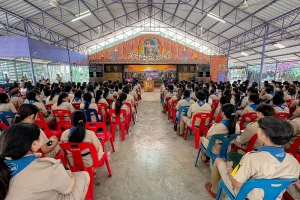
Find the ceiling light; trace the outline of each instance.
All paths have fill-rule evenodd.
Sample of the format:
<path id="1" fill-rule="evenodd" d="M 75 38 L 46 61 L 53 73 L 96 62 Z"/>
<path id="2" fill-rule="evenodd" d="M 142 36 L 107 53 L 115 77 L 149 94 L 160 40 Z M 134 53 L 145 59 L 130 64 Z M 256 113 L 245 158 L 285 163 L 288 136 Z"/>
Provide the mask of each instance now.
<path id="1" fill-rule="evenodd" d="M 140 34 L 155 34 L 159 35 L 160 33 L 160 31 L 140 31 Z"/>
<path id="2" fill-rule="evenodd" d="M 245 56 L 248 56 L 248 54 L 243 52 L 239 53 L 243 55 Z"/>
<path id="3" fill-rule="evenodd" d="M 74 22 L 83 18 L 92 14 L 91 13 L 90 11 L 86 11 L 84 12 L 75 16 L 77 17 L 73 19 L 72 18 L 71 22 Z"/>
<path id="4" fill-rule="evenodd" d="M 281 49 L 281 48 L 285 48 L 285 46 L 281 44 L 277 43 L 276 43 L 272 45 L 274 45 L 274 46 Z"/>
<path id="5" fill-rule="evenodd" d="M 212 13 L 207 13 L 207 16 L 219 21 L 223 23 L 226 23 L 226 21 L 222 19 L 218 16 Z"/>

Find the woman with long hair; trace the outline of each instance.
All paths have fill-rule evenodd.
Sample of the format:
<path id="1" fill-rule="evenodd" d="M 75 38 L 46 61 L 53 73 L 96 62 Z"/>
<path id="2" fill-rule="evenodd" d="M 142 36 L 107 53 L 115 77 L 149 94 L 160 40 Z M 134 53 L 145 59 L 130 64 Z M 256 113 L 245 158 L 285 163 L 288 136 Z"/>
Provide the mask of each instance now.
<path id="1" fill-rule="evenodd" d="M 10 99 L 6 93 L 0 93 L 0 111 L 5 111 L 15 113 L 17 112 L 13 104 L 11 102 L 10 104 Z M 6 118 L 9 124 L 13 123 L 12 122 L 12 118 L 8 117 Z"/>
<path id="2" fill-rule="evenodd" d="M 56 87 L 51 90 L 51 94 L 46 100 L 46 105 L 49 104 L 53 104 L 57 102 L 59 94 L 61 93 L 61 89 L 58 87 Z"/>
<path id="3" fill-rule="evenodd" d="M 36 199 L 59 200 L 67 199 L 72 200 L 84 199 L 88 188 L 90 178 L 87 172 L 78 172 L 72 173 L 71 171 L 65 170 L 64 166 L 57 160 L 50 158 L 41 158 L 37 151 L 43 144 L 43 138 L 39 129 L 36 125 L 28 123 L 20 123 L 10 127 L 0 136 L 0 143 L 2 144 L 0 152 L 0 200 L 31 199 Z"/>
<path id="4" fill-rule="evenodd" d="M 10 103 L 11 103 L 15 106 L 21 106 L 23 103 L 23 99 L 21 98 L 21 94 L 19 89 L 17 88 L 12 89 L 9 93 L 10 99 Z"/>
<path id="5" fill-rule="evenodd" d="M 53 104 L 52 108 L 50 109 L 54 110 L 59 109 L 65 110 L 69 110 L 70 112 L 74 112 L 75 109 L 74 108 L 72 104 L 68 102 L 68 99 L 69 97 L 67 93 L 61 93 L 58 98 L 58 99 L 57 103 Z"/>
<path id="6" fill-rule="evenodd" d="M 86 117 L 85 112 L 81 111 L 82 110 L 77 110 L 72 113 L 72 128 L 64 131 L 62 134 L 61 138 L 61 142 L 71 142 L 78 143 L 85 142 L 92 143 L 96 148 L 99 160 L 102 157 L 103 153 L 103 149 L 98 138 L 96 137 L 95 133 L 85 128 L 85 124 L 87 121 Z M 85 166 L 89 167 L 93 165 L 93 160 L 90 154 L 89 150 L 81 151 L 81 155 Z M 68 158 L 70 162 L 71 165 L 73 165 L 73 160 L 71 154 L 68 154 Z"/>
<path id="7" fill-rule="evenodd" d="M 222 133 L 227 134 L 239 134 L 240 132 L 240 128 L 238 122 L 237 124 L 236 110 L 234 105 L 227 103 L 222 106 L 221 110 L 222 120 L 218 123 L 213 124 L 210 129 L 209 129 L 207 134 L 206 137 L 202 137 L 201 136 L 200 141 L 206 149 L 208 147 L 209 141 L 213 135 Z M 216 140 L 211 150 L 212 153 L 218 155 L 220 151 L 221 147 L 220 141 Z M 209 159 L 205 153 L 205 152 L 201 150 L 201 159 L 204 163 L 208 163 Z M 230 150 L 230 144 L 228 150 L 229 152 Z"/>
<path id="8" fill-rule="evenodd" d="M 82 98 L 82 91 L 81 90 L 77 90 L 74 95 L 74 98 L 70 100 L 72 101 L 69 102 L 74 103 L 81 103 L 83 101 Z"/>
<path id="9" fill-rule="evenodd" d="M 130 113 L 130 111 L 128 107 L 123 103 L 126 99 L 127 98 L 127 94 L 125 93 L 121 93 L 115 102 L 113 102 L 112 107 L 112 109 L 115 109 L 116 114 L 119 115 L 121 110 L 122 109 L 126 111 L 126 115 L 129 115 Z M 121 122 L 124 122 L 126 116 L 121 115 L 120 118 L 121 118 Z M 114 123 L 114 118 L 112 120 Z"/>
<path id="10" fill-rule="evenodd" d="M 24 104 L 19 108 L 14 120 L 14 124 L 21 123 L 27 123 L 34 124 L 35 119 L 36 120 L 39 109 L 38 107 L 32 104 Z M 43 139 L 43 142 L 41 148 L 41 152 L 47 157 L 49 157 L 54 158 L 58 152 L 59 152 L 60 148 L 58 144 L 58 139 L 56 136 L 52 136 L 48 139 L 44 132 L 41 129 L 41 135 Z"/>
<path id="11" fill-rule="evenodd" d="M 98 108 L 96 104 L 92 101 L 92 95 L 89 93 L 85 93 L 83 96 L 83 98 L 84 102 L 80 104 L 80 109 L 95 109 L 98 114 Z M 91 120 L 92 122 L 96 122 L 97 121 L 95 116 L 94 113 L 91 113 Z M 99 120 L 101 117 L 99 114 L 98 116 Z"/>

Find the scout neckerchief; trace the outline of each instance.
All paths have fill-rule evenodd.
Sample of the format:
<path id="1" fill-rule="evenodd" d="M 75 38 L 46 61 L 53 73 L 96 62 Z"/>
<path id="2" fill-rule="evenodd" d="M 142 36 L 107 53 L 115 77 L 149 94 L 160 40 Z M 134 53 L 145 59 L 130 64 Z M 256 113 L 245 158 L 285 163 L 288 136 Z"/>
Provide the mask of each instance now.
<path id="1" fill-rule="evenodd" d="M 16 95 L 14 94 L 10 96 L 12 97 L 10 98 L 16 97 Z"/>
<path id="2" fill-rule="evenodd" d="M 173 90 L 168 91 L 172 94 L 173 94 Z"/>
<path id="3" fill-rule="evenodd" d="M 36 100 L 29 100 L 29 104 L 32 104 L 36 102 Z"/>
<path id="4" fill-rule="evenodd" d="M 24 169 L 32 162 L 39 157 L 35 155 L 28 155 L 30 156 L 25 156 L 17 160 L 4 160 L 9 169 L 11 178 L 18 174 L 20 172 Z"/>
<path id="5" fill-rule="evenodd" d="M 228 128 L 230 123 L 230 120 L 228 119 L 223 119 L 219 122 L 221 123 Z"/>
<path id="6" fill-rule="evenodd" d="M 190 97 L 186 97 L 185 99 L 188 103 L 190 101 Z"/>
<path id="7" fill-rule="evenodd" d="M 114 91 L 115 90 L 110 90 L 111 95 Z"/>
<path id="8" fill-rule="evenodd" d="M 67 101 L 63 100 L 62 99 L 62 103 Z"/>
<path id="9" fill-rule="evenodd" d="M 213 94 L 218 97 L 220 95 L 218 94 L 220 93 L 216 92 Z"/>
<path id="10" fill-rule="evenodd" d="M 200 107 L 205 104 L 205 101 L 203 100 L 199 100 L 196 102 Z"/>
<path id="11" fill-rule="evenodd" d="M 60 94 L 56 93 L 55 92 L 54 96 L 58 96 Z"/>
<path id="12" fill-rule="evenodd" d="M 269 93 L 272 94 L 270 95 L 274 96 L 274 92 L 273 91 Z"/>
<path id="13" fill-rule="evenodd" d="M 282 147 L 267 146 L 264 146 L 260 147 L 257 151 L 259 152 L 266 151 L 268 152 L 280 162 L 281 162 L 285 159 L 286 155 L 286 154 Z"/>
<path id="14" fill-rule="evenodd" d="M 282 104 L 277 104 L 275 105 L 279 107 L 283 110 L 285 109 L 285 106 Z"/>
<path id="15" fill-rule="evenodd" d="M 66 92 L 66 94 L 70 94 L 70 92 Z"/>
<path id="16" fill-rule="evenodd" d="M 192 91 L 193 90 L 188 90 L 191 95 Z"/>
<path id="17" fill-rule="evenodd" d="M 74 99 L 76 102 L 82 98 L 76 97 L 74 97 Z"/>
<path id="18" fill-rule="evenodd" d="M 88 106 L 92 103 L 90 102 L 84 101 L 84 105 L 86 105 L 87 103 Z"/>
<path id="19" fill-rule="evenodd" d="M 69 133 L 72 134 L 73 132 L 77 127 L 75 126 L 73 126 L 69 129 Z"/>
<path id="20" fill-rule="evenodd" d="M 258 105 L 256 104 L 251 104 L 249 105 L 255 112 Z"/>

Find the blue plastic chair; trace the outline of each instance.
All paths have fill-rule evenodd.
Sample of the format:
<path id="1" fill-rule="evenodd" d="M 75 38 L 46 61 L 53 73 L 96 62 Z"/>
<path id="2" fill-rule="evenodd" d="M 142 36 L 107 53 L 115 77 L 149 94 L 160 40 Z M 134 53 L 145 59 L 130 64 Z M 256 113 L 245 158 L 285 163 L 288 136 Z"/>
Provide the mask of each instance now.
<path id="1" fill-rule="evenodd" d="M 181 106 L 178 111 L 176 118 L 176 119 L 178 122 L 181 118 L 181 114 L 184 110 L 185 113 L 184 116 L 187 116 L 187 111 L 188 113 L 189 106 Z"/>
<path id="2" fill-rule="evenodd" d="M 87 122 L 92 122 L 91 119 L 91 114 L 95 114 L 94 115 L 96 118 L 96 122 L 102 122 L 99 118 L 97 111 L 94 109 L 82 109 L 85 113 L 86 114 Z"/>
<path id="3" fill-rule="evenodd" d="M 209 142 L 207 149 L 201 144 L 198 150 L 198 153 L 196 158 L 195 167 L 197 166 L 198 161 L 200 154 L 201 148 L 206 154 L 206 155 L 210 157 L 212 161 L 212 165 L 217 157 L 223 158 L 227 158 L 227 154 L 228 146 L 230 145 L 231 141 L 235 139 L 238 135 L 236 134 L 216 134 L 212 136 Z M 219 155 L 218 155 L 211 153 L 211 150 L 216 140 L 218 140 L 222 141 L 222 144 Z"/>
<path id="4" fill-rule="evenodd" d="M 11 112 L 5 111 L 0 111 L 0 118 L 2 122 L 3 123 L 9 127 L 10 125 L 7 120 L 6 117 L 9 117 L 13 119 L 15 118 L 15 114 Z"/>
<path id="5" fill-rule="evenodd" d="M 274 200 L 291 184 L 297 181 L 297 179 L 253 179 L 247 181 L 243 184 L 236 197 L 232 194 L 226 186 L 223 181 L 221 181 L 219 186 L 218 191 L 216 198 L 216 200 L 219 200 L 223 188 L 231 200 L 239 200 L 244 199 L 248 196 L 247 195 L 252 189 L 257 188 L 262 189 L 264 192 L 264 200 Z"/>

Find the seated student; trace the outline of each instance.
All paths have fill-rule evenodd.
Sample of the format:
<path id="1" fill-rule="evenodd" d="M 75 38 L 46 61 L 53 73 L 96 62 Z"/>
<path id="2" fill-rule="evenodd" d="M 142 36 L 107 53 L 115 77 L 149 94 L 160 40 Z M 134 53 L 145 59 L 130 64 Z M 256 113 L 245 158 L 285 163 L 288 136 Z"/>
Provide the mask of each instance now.
<path id="1" fill-rule="evenodd" d="M 218 92 L 214 92 L 216 91 L 212 89 L 211 91 L 210 89 L 210 96 L 209 97 L 213 100 L 220 100 L 221 97 L 220 96 Z"/>
<path id="2" fill-rule="evenodd" d="M 116 101 L 112 103 L 112 109 L 115 109 L 116 114 L 119 115 L 121 109 L 126 111 L 126 115 L 129 115 L 130 113 L 130 111 L 128 107 L 124 104 L 123 103 L 126 99 L 127 98 L 127 94 L 123 93 L 121 93 L 118 97 Z M 124 122 L 126 116 L 121 115 L 120 118 L 121 122 Z M 115 122 L 114 117 L 112 117 L 112 121 Z"/>
<path id="3" fill-rule="evenodd" d="M 167 102 L 167 98 L 171 98 L 172 96 L 176 96 L 177 94 L 178 93 L 174 92 L 174 86 L 172 85 L 168 85 L 168 92 L 165 93 L 164 98 L 164 103 L 163 101 L 162 106 L 163 108 L 162 113 L 166 113 L 166 104 L 169 103 L 169 104 L 172 102 Z"/>
<path id="4" fill-rule="evenodd" d="M 129 94 L 132 95 L 136 100 L 138 97 L 137 93 L 133 90 L 132 85 L 130 82 L 127 86 L 129 87 Z M 118 89 L 121 90 L 121 92 L 119 90 L 119 95 L 122 91 L 122 90 L 123 89 Z"/>
<path id="5" fill-rule="evenodd" d="M 220 102 L 218 106 L 215 111 L 214 115 L 214 119 L 216 119 L 219 114 L 221 114 L 221 109 L 222 105 L 227 104 L 225 103 L 230 103 L 230 98 L 227 96 L 223 96 L 220 98 Z"/>
<path id="6" fill-rule="evenodd" d="M 202 92 L 203 90 L 206 94 L 206 103 L 209 103 L 207 104 L 212 105 L 212 103 L 213 103 L 211 98 L 209 97 L 209 93 L 207 89 L 208 88 L 203 88 Z"/>
<path id="7" fill-rule="evenodd" d="M 74 98 L 70 100 L 70 103 L 82 103 L 83 102 L 82 97 L 82 91 L 81 90 L 77 90 L 74 95 Z"/>
<path id="8" fill-rule="evenodd" d="M 199 85 L 198 87 L 197 85 L 194 89 L 194 92 L 191 93 L 190 98 L 195 101 L 197 101 L 196 95 L 195 95 L 200 89 Z"/>
<path id="9" fill-rule="evenodd" d="M 269 87 L 265 89 L 263 94 L 263 92 L 261 92 L 260 97 L 261 101 L 266 102 L 264 103 L 268 103 L 272 100 L 273 96 L 270 94 L 272 91 Z"/>
<path id="10" fill-rule="evenodd" d="M 66 93 L 61 93 L 58 98 L 58 99 L 57 103 L 53 104 L 54 105 L 50 108 L 53 110 L 59 110 L 57 109 L 64 110 L 68 110 L 72 113 L 75 110 L 72 104 L 68 102 L 68 94 Z M 65 120 L 70 120 L 69 118 Z"/>
<path id="11" fill-rule="evenodd" d="M 246 91 L 247 96 L 245 96 L 242 100 L 241 104 L 238 108 L 237 114 L 238 113 L 239 115 L 243 112 L 239 110 L 242 110 L 247 106 L 250 104 L 249 97 L 250 95 L 254 93 L 258 94 L 258 90 L 257 89 L 253 87 L 249 87 Z"/>
<path id="12" fill-rule="evenodd" d="M 281 95 L 276 93 L 273 98 L 272 101 L 275 112 L 276 113 L 289 113 L 289 108 L 284 105 L 285 102 L 282 96 Z"/>
<path id="13" fill-rule="evenodd" d="M 29 199 L 36 200 L 40 199 L 55 200 L 61 200 L 65 199 L 74 200 L 85 199 L 86 192 L 87 192 L 90 179 L 88 172 L 72 172 L 64 168 L 60 161 L 50 158 L 40 158 L 40 154 L 37 153 L 38 149 L 43 145 L 43 139 L 40 130 L 36 125 L 27 123 L 20 123 L 10 127 L 4 132 L 0 138 L 0 143 L 3 144 L 1 148 L 0 165 L 1 170 L 0 175 L 0 195 L 1 199 L 9 200 L 24 199 Z M 13 165 L 17 167 L 14 168 L 8 167 Z M 34 180 L 31 179 L 35 176 Z"/>
<path id="14" fill-rule="evenodd" d="M 283 144 L 283 148 L 288 150 L 289 149 L 290 149 L 293 144 L 298 137 L 300 137 L 300 117 L 293 117 L 292 120 L 286 120 L 293 126 L 294 130 L 293 135 L 290 141 L 284 145 Z M 299 110 L 296 112 L 300 113 L 300 103 L 298 103 L 298 106 L 296 110 Z"/>
<path id="15" fill-rule="evenodd" d="M 86 92 L 91 94 L 92 98 L 94 98 L 95 97 L 94 92 L 94 87 L 91 85 L 89 85 L 86 90 Z"/>
<path id="16" fill-rule="evenodd" d="M 17 112 L 13 104 L 9 102 L 10 100 L 7 94 L 5 93 L 0 93 L 0 111 L 4 111 L 11 112 L 15 114 Z M 12 118 L 8 117 L 6 118 L 9 124 L 12 124 Z"/>
<path id="17" fill-rule="evenodd" d="M 110 85 L 110 90 L 108 96 L 105 98 L 108 99 L 115 100 L 114 96 L 118 96 L 118 92 L 115 91 L 115 87 L 112 83 L 112 85 Z"/>
<path id="18" fill-rule="evenodd" d="M 118 82 L 118 96 L 121 92 L 122 94 L 123 85 L 121 81 L 119 84 Z M 132 88 L 132 84 L 130 84 L 131 86 L 131 90 Z"/>
<path id="19" fill-rule="evenodd" d="M 178 111 L 180 108 L 181 107 L 186 106 L 190 107 L 191 105 L 195 103 L 192 99 L 191 101 L 190 95 L 190 91 L 186 90 L 183 93 L 183 98 L 179 100 L 177 104 L 176 105 L 175 109 L 177 110 L 176 117 L 178 113 Z M 179 90 L 178 95 L 181 95 L 181 90 Z M 182 112 L 181 115 L 182 117 L 184 114 L 184 112 Z"/>
<path id="20" fill-rule="evenodd" d="M 106 99 L 102 97 L 104 96 L 102 96 L 103 94 L 102 90 L 97 90 L 96 92 L 95 103 L 105 103 L 108 107 L 108 103 Z"/>
<path id="21" fill-rule="evenodd" d="M 126 100 L 123 102 L 127 102 L 131 103 L 132 111 L 133 113 L 137 113 L 135 111 L 134 105 L 135 103 L 134 98 L 133 96 L 129 94 L 129 90 L 130 91 L 128 86 L 124 86 L 122 92 L 126 94 L 127 96 Z"/>
<path id="22" fill-rule="evenodd" d="M 180 123 L 180 128 L 178 133 L 177 131 L 177 135 L 179 136 L 183 136 L 185 128 L 185 125 L 189 126 L 191 125 L 193 116 L 198 113 L 210 113 L 211 111 L 211 107 L 209 104 L 205 103 L 206 97 L 206 93 L 203 91 L 198 91 L 196 94 L 197 100 L 195 103 L 190 106 L 188 110 L 187 117 L 186 116 L 182 116 Z M 196 120 L 195 126 L 199 126 L 200 124 L 200 119 Z M 206 124 L 208 123 L 207 121 Z"/>
<path id="23" fill-rule="evenodd" d="M 224 91 L 222 96 L 228 96 L 230 99 L 230 103 L 233 105 L 235 105 L 235 101 L 231 92 L 231 90 L 226 90 Z"/>
<path id="24" fill-rule="evenodd" d="M 290 87 L 289 89 L 288 87 L 287 93 L 284 97 L 284 100 L 294 99 L 295 98 L 296 90 L 294 88 Z"/>
<path id="25" fill-rule="evenodd" d="M 236 121 L 236 111 L 235 106 L 229 103 L 222 105 L 221 111 L 222 119 L 219 124 L 217 123 L 213 124 L 210 129 L 209 129 L 206 137 L 202 137 L 201 136 L 200 141 L 206 149 L 207 148 L 211 137 L 216 134 L 224 133 L 225 134 L 239 134 L 240 132 L 240 128 Z M 216 155 L 220 153 L 220 151 L 221 147 L 219 139 L 214 144 L 212 148 L 211 152 Z M 205 153 L 205 152 L 201 150 L 201 159 L 204 163 L 208 163 L 209 162 L 209 158 Z M 231 149 L 229 145 L 228 151 L 228 153 Z"/>
<path id="26" fill-rule="evenodd" d="M 259 95 L 257 94 L 252 94 L 249 96 L 249 100 L 250 104 L 244 108 L 244 109 L 241 114 L 241 116 L 242 116 L 247 113 L 257 112 L 256 111 L 256 109 L 260 102 Z"/>
<path id="27" fill-rule="evenodd" d="M 18 106 L 20 107 L 23 103 L 23 99 L 19 96 L 21 96 L 20 92 L 18 88 L 16 88 L 12 89 L 9 93 L 10 97 L 10 104 L 11 102 L 14 106 Z"/>
<path id="28" fill-rule="evenodd" d="M 57 102 L 59 94 L 61 93 L 61 89 L 59 87 L 55 87 L 51 92 L 51 94 L 46 100 L 46 105 L 51 104 L 53 104 Z"/>
<path id="29" fill-rule="evenodd" d="M 103 153 L 103 149 L 98 138 L 96 136 L 94 132 L 86 129 L 85 127 L 85 123 L 87 122 L 86 116 L 84 112 L 80 110 L 79 110 L 72 112 L 72 128 L 67 130 L 63 132 L 61 138 L 61 142 L 73 142 L 78 143 L 85 142 L 92 143 L 96 148 L 97 154 L 99 159 L 102 157 Z M 84 150 L 86 151 L 81 152 L 81 154 L 85 167 L 89 167 L 93 165 L 93 160 L 88 150 Z M 73 165 L 73 159 L 71 155 L 72 154 L 68 154 L 68 158 L 70 162 L 71 165 Z"/>
<path id="30" fill-rule="evenodd" d="M 72 88 L 72 86 L 70 85 L 66 85 L 64 89 L 66 91 L 64 92 L 68 94 L 68 101 L 70 101 L 74 98 L 74 94 Z"/>
<path id="31" fill-rule="evenodd" d="M 83 98 L 84 102 L 80 104 L 80 109 L 95 109 L 98 114 L 98 108 L 96 104 L 92 102 L 92 95 L 89 93 L 85 93 L 83 96 Z M 94 114 L 92 112 L 90 116 L 91 118 L 91 122 L 96 122 L 96 118 Z M 98 115 L 98 118 L 101 119 L 100 115 Z"/>
<path id="32" fill-rule="evenodd" d="M 247 147 L 249 142 L 253 135 L 255 135 L 257 132 L 258 122 L 256 121 L 257 122 L 252 122 L 248 124 L 243 132 L 238 136 L 234 142 L 238 147 L 246 148 Z M 275 110 L 274 109 L 271 105 L 265 104 L 261 104 L 257 106 L 256 110 L 257 116 L 257 120 L 267 116 L 272 116 L 275 114 Z M 257 150 L 261 145 L 261 143 L 257 140 L 254 145 L 253 150 Z"/>
<path id="33" fill-rule="evenodd" d="M 23 123 L 29 123 L 34 124 L 35 119 L 36 120 L 38 112 L 40 111 L 38 107 L 32 104 L 23 104 L 18 110 L 16 115 L 15 117 L 14 124 L 22 122 Z M 41 147 L 41 152 L 47 157 L 49 157 L 54 158 L 56 155 L 60 150 L 60 148 L 58 144 L 58 139 L 56 136 L 52 136 L 48 139 L 44 132 L 41 129 L 41 136 L 43 137 L 44 141 Z"/>
<path id="34" fill-rule="evenodd" d="M 240 93 L 239 88 L 235 87 L 234 89 L 233 87 L 232 94 L 232 98 L 234 101 L 234 105 L 236 105 L 237 106 L 240 102 L 241 98 L 241 94 Z"/>
<path id="35" fill-rule="evenodd" d="M 139 95 L 140 92 L 138 91 L 141 91 L 142 88 L 141 87 L 139 83 L 138 84 L 138 80 L 135 80 L 134 85 L 134 86 L 133 90 Z"/>
<path id="36" fill-rule="evenodd" d="M 244 155 L 236 169 L 238 170 L 233 172 L 233 162 L 225 162 L 225 160 L 221 158 L 217 158 L 215 161 L 211 172 L 212 184 L 208 183 L 205 185 L 206 189 L 212 197 L 215 197 L 219 184 L 220 179 L 222 179 L 226 186 L 235 197 L 245 182 L 251 179 L 261 179 L 265 178 L 269 179 L 274 178 L 298 178 L 300 170 L 298 161 L 291 155 L 284 152 L 284 150 L 281 146 L 288 142 L 291 138 L 293 133 L 293 127 L 288 122 L 272 116 L 262 117 L 258 122 L 258 131 L 257 129 L 258 138 L 263 144 L 265 146 L 260 147 L 257 152 L 252 152 Z M 260 189 L 254 189 L 248 193 L 247 198 L 252 200 L 259 199 L 263 199 L 263 191 Z M 280 196 L 276 199 L 281 199 L 281 194 Z"/>

